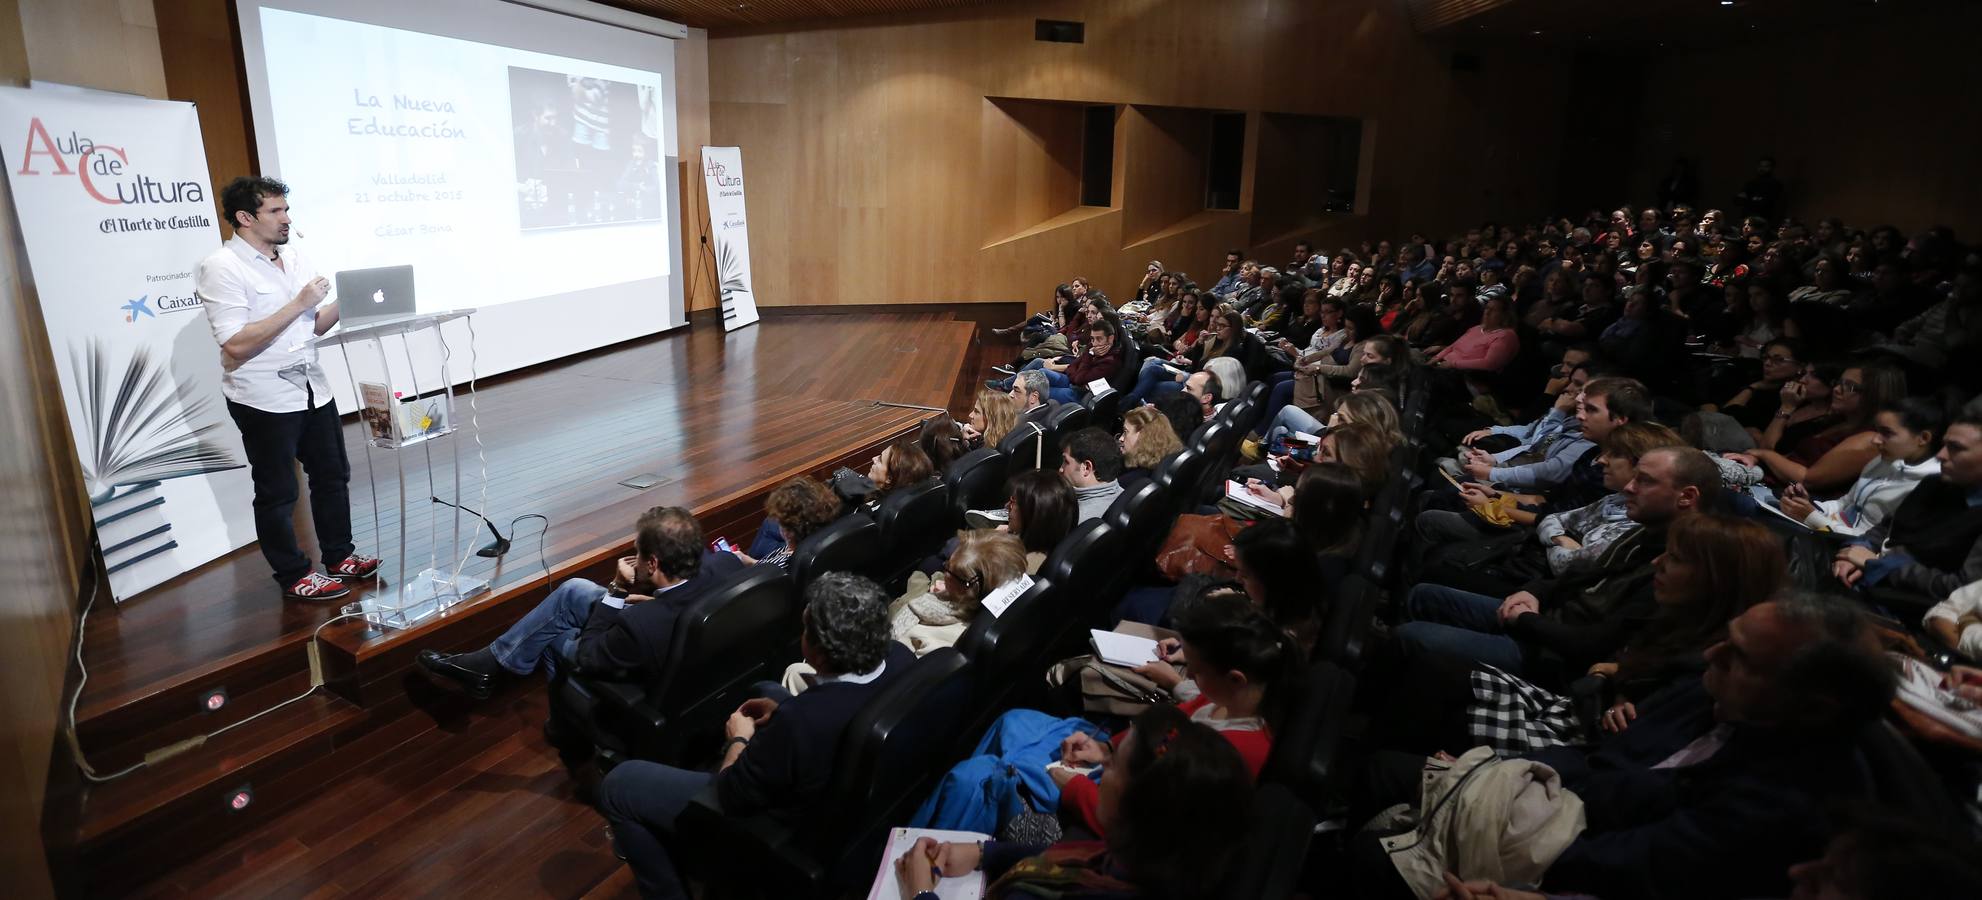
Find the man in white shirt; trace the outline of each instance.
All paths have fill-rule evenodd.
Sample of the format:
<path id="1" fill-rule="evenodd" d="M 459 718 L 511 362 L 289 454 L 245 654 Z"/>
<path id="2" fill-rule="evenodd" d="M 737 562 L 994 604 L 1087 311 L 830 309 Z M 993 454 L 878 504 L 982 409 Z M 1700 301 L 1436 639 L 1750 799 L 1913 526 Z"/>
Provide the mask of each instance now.
<path id="1" fill-rule="evenodd" d="M 335 326 L 339 315 L 337 302 L 321 305 L 331 285 L 299 252 L 285 248 L 291 232 L 286 185 L 274 179 L 242 176 L 222 190 L 223 209 L 235 236 L 197 264 L 196 287 L 221 352 L 223 393 L 243 440 L 255 487 L 254 510 L 258 543 L 287 599 L 334 600 L 350 593 L 344 582 L 374 576 L 380 561 L 353 552 L 348 485 L 350 470 L 338 414 L 312 339 Z M 290 519 L 299 492 L 293 464 L 299 460 L 309 476 L 313 519 L 326 574 L 317 572 L 298 545 Z"/>

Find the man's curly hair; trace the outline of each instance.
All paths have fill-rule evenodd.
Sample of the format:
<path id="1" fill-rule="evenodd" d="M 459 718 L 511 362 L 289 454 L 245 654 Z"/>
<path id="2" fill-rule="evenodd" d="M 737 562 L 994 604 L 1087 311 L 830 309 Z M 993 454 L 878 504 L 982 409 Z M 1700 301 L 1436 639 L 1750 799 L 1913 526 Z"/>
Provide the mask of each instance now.
<path id="1" fill-rule="evenodd" d="M 826 667 L 834 673 L 856 674 L 871 671 L 884 660 L 890 635 L 887 611 L 888 597 L 884 590 L 872 580 L 845 572 L 829 572 L 818 577 L 806 588 L 805 635 L 812 648 L 822 656 Z"/>

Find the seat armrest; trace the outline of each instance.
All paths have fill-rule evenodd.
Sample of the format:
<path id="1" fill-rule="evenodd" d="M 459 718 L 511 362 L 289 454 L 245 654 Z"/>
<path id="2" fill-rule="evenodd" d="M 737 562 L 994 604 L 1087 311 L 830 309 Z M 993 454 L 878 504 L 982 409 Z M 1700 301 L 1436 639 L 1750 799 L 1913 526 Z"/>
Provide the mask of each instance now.
<path id="1" fill-rule="evenodd" d="M 573 675 L 568 678 L 570 683 L 592 697 L 601 705 L 616 709 L 633 717 L 655 729 L 659 729 L 666 724 L 668 718 L 648 701 L 648 693 L 646 685 L 637 682 L 610 680 Z"/>
<path id="2" fill-rule="evenodd" d="M 692 835 L 689 842 L 705 873 L 718 868 L 729 873 L 750 873 L 759 890 L 781 885 L 786 879 L 818 886 L 826 880 L 825 868 L 798 845 L 798 831 L 789 821 L 769 815 L 730 816 L 723 811 L 713 782 L 694 797 L 678 817 L 674 831 L 677 840 Z"/>

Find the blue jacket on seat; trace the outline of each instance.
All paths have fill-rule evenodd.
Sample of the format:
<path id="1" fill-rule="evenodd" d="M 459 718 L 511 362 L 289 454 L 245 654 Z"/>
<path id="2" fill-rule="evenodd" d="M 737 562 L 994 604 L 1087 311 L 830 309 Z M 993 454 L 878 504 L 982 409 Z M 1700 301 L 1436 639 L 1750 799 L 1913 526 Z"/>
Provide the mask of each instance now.
<path id="1" fill-rule="evenodd" d="M 1057 809 L 1060 791 L 1044 768 L 1059 758 L 1061 741 L 1079 730 L 1103 741 L 1107 736 L 1097 726 L 1078 718 L 1057 718 L 1031 710 L 1013 710 L 1001 715 L 980 741 L 972 756 L 950 769 L 915 814 L 909 827 L 972 831 L 995 834 L 1001 824 L 1025 810 L 1020 791 L 1033 800 L 1034 811 L 1051 813 Z"/>

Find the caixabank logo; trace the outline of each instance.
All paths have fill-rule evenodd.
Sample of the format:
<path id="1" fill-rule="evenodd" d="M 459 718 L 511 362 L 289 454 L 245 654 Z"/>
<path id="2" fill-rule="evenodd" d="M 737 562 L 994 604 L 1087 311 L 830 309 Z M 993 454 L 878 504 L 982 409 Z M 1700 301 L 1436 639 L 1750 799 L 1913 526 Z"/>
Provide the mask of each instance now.
<path id="1" fill-rule="evenodd" d="M 212 221 L 202 212 L 171 214 L 161 208 L 160 215 L 148 216 L 133 207 L 160 207 L 181 204 L 204 204 L 208 201 L 201 181 L 159 176 L 145 169 L 143 160 L 135 160 L 124 148 L 101 143 L 74 130 L 51 130 L 38 115 L 29 121 L 17 176 L 74 177 L 80 192 L 94 202 L 117 208 L 119 213 L 99 221 L 99 229 L 106 233 L 136 232 L 211 227 Z"/>
<path id="2" fill-rule="evenodd" d="M 147 294 L 125 302 L 119 306 L 127 323 L 134 323 L 140 318 L 157 318 L 160 313 L 168 314 L 196 310 L 200 308 L 200 304 L 196 296 L 175 296 L 163 294 L 155 296 Z"/>

